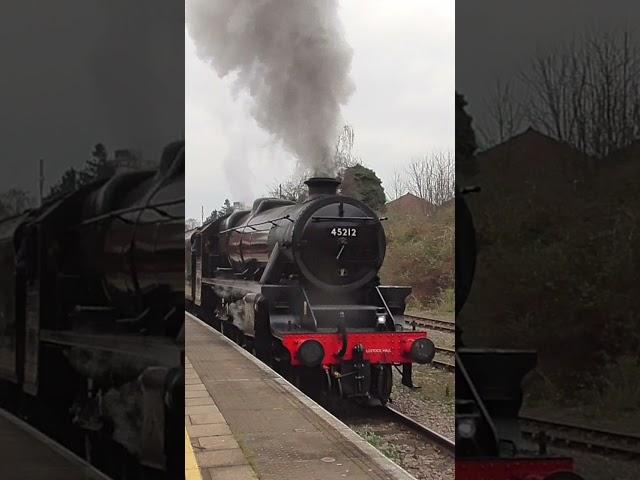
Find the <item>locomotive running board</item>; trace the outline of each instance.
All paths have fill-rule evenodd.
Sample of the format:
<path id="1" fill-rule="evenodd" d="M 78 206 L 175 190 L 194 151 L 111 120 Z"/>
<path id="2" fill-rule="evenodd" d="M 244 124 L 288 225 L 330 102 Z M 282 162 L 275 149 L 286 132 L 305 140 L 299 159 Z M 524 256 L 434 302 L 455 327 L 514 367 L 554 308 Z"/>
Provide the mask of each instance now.
<path id="1" fill-rule="evenodd" d="M 261 293 L 261 289 L 262 285 L 253 281 L 239 280 L 223 279 L 207 277 L 204 277 L 201 284 L 216 288 L 228 289 L 235 293 L 241 294 L 254 293 Z"/>
<path id="2" fill-rule="evenodd" d="M 269 306 L 269 314 L 272 333 L 277 336 L 280 331 L 286 332 L 296 325 L 296 318 L 302 318 L 300 325 L 308 331 L 317 331 L 318 327 L 318 323 L 308 297 L 304 288 L 298 285 L 260 285 L 262 295 L 267 299 Z"/>
<path id="3" fill-rule="evenodd" d="M 61 345 L 89 350 L 96 350 L 113 353 L 117 355 L 124 355 L 138 357 L 152 362 L 156 365 L 179 366 L 181 361 L 181 352 L 178 344 L 172 340 L 160 337 L 149 337 L 140 335 L 104 334 L 86 334 L 68 331 L 40 330 L 40 340 L 50 344 Z"/>

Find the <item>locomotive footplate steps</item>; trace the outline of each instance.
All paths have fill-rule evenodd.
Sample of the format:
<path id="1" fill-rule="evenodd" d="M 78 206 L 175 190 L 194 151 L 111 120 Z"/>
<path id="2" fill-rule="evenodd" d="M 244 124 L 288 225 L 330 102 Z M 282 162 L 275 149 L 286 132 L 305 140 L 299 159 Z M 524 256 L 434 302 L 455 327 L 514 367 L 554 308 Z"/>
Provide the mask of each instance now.
<path id="1" fill-rule="evenodd" d="M 186 411 L 185 424 L 203 480 L 233 479 L 296 480 L 302 478 L 309 480 L 376 479 L 414 479 L 411 475 L 395 464 L 345 425 L 303 394 L 271 369 L 218 332 L 191 315 L 186 314 Z"/>
<path id="2" fill-rule="evenodd" d="M 2 471 L 0 475 L 3 480 L 22 480 L 26 479 L 41 480 L 108 480 L 106 476 L 68 450 L 61 446 L 32 427 L 13 416 L 4 410 L 0 409 L 0 449 L 2 461 Z"/>

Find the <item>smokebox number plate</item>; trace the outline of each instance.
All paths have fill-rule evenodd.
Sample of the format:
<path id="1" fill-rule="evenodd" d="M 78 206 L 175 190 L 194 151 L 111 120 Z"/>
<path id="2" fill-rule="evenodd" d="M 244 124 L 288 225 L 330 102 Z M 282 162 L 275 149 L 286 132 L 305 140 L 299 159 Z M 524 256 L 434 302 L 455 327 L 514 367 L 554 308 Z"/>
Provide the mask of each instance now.
<path id="1" fill-rule="evenodd" d="M 336 237 L 357 237 L 357 228 L 349 228 L 335 227 L 330 230 L 330 235 Z"/>

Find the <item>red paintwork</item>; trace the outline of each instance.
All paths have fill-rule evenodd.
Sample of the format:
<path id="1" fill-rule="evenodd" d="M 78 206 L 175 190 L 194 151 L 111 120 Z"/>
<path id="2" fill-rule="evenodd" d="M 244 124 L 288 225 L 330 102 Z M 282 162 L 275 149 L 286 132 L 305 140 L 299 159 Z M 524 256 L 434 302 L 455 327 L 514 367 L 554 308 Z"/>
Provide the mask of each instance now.
<path id="1" fill-rule="evenodd" d="M 348 346 L 344 357 L 340 358 L 336 356 L 342 347 L 342 335 L 334 333 L 286 334 L 282 336 L 282 343 L 289 351 L 291 355 L 291 365 L 296 366 L 301 365 L 297 357 L 297 351 L 305 340 L 313 339 L 319 341 L 324 348 L 325 356 L 322 364 L 326 366 L 331 365 L 339 365 L 341 361 L 352 359 L 352 350 L 357 344 L 361 344 L 365 347 L 364 359 L 374 364 L 399 364 L 412 362 L 409 353 L 413 342 L 418 339 L 427 337 L 426 332 L 372 332 L 370 333 L 347 333 Z"/>
<path id="2" fill-rule="evenodd" d="M 456 480 L 544 480 L 554 473 L 566 473 L 573 472 L 573 459 L 564 457 L 554 458 L 524 458 L 504 459 L 498 458 L 466 460 L 456 458 L 455 473 Z"/>

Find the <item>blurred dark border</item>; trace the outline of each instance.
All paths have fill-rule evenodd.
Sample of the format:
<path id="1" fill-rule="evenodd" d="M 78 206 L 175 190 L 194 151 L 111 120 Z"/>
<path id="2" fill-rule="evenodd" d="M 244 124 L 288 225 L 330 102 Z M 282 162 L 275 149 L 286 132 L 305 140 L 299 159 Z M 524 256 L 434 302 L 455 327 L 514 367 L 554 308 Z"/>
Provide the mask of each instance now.
<path id="1" fill-rule="evenodd" d="M 5 2 L 0 8 L 0 97 L 0 143 L 3 153 L 0 165 L 0 407 L 39 430 L 113 478 L 150 479 L 183 478 L 184 353 L 183 282 L 184 180 L 184 2 L 171 0 L 26 2 Z M 52 467 L 46 458 L 36 457 L 30 471 L 46 474 Z M 17 450 L 31 448 L 9 432 L 4 432 Z M 3 460 L 10 475 L 19 472 L 7 457 Z"/>
<path id="2" fill-rule="evenodd" d="M 640 457 L 640 304 L 637 293 L 640 255 L 640 74 L 640 5 L 636 2 L 561 1 L 511 2 L 504 0 L 456 1 L 456 175 L 458 191 L 456 222 L 458 365 L 456 380 L 457 478 L 537 478 L 636 479 Z"/>

